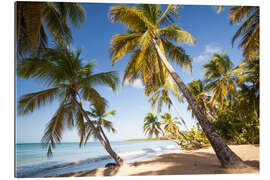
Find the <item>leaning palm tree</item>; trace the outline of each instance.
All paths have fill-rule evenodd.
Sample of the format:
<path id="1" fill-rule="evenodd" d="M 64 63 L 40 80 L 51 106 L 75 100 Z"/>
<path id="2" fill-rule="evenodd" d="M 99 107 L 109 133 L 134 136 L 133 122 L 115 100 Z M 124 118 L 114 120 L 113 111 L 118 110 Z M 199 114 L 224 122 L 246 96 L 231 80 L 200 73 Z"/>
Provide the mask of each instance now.
<path id="1" fill-rule="evenodd" d="M 41 80 L 49 89 L 27 94 L 20 98 L 18 104 L 18 114 L 26 114 L 34 111 L 35 110 L 56 100 L 60 101 L 60 105 L 53 117 L 52 117 L 48 123 L 41 141 L 44 147 L 48 148 L 48 156 L 52 156 L 52 148 L 55 148 L 56 143 L 61 142 L 63 130 L 67 127 L 71 127 L 76 126 L 80 136 L 80 147 L 85 138 L 85 123 L 84 119 L 87 121 L 91 129 L 107 152 L 113 157 L 117 164 L 121 164 L 122 160 L 112 149 L 110 145 L 101 135 L 88 116 L 82 105 L 82 100 L 91 102 L 97 106 L 104 104 L 106 101 L 98 92 L 95 88 L 96 85 L 103 85 L 108 86 L 115 90 L 117 89 L 119 80 L 116 72 L 112 71 L 108 72 L 94 74 L 94 64 L 92 60 L 84 66 L 80 57 L 80 51 L 74 53 L 68 49 L 61 47 L 57 47 L 54 49 L 48 49 L 42 52 L 38 57 L 34 56 L 29 58 L 22 59 L 18 64 L 18 76 L 26 79 L 33 78 Z"/>
<path id="2" fill-rule="evenodd" d="M 143 130 L 146 136 L 147 133 L 149 139 L 151 139 L 153 135 L 154 133 L 157 138 L 162 131 L 160 126 L 160 122 L 158 122 L 157 116 L 156 116 L 152 113 L 148 113 L 144 119 Z"/>
<path id="3" fill-rule="evenodd" d="M 87 113 L 90 117 L 95 119 L 96 120 L 92 120 L 92 122 L 101 134 L 108 144 L 110 144 L 110 143 L 103 129 L 104 127 L 109 133 L 110 131 L 114 133 L 116 132 L 116 130 L 113 125 L 112 122 L 106 119 L 108 116 L 114 116 L 116 112 L 117 111 L 113 110 L 106 112 L 106 104 L 101 104 L 103 105 L 93 105 L 93 107 L 90 107 L 90 111 L 86 111 Z M 96 140 L 97 138 L 93 132 L 87 121 L 85 124 L 86 128 L 86 134 L 85 143 L 88 141 L 89 137 L 93 136 Z"/>
<path id="4" fill-rule="evenodd" d="M 114 6 L 110 8 L 110 15 L 112 22 L 124 24 L 127 29 L 126 34 L 118 34 L 113 37 L 110 50 L 113 64 L 126 55 L 132 53 L 128 64 L 126 68 L 123 80 L 128 80 L 131 82 L 140 77 L 146 87 L 154 84 L 160 86 L 164 85 L 164 79 L 166 76 L 166 72 L 170 74 L 183 94 L 189 104 L 190 104 L 195 115 L 216 153 L 223 167 L 239 165 L 239 166 L 244 165 L 242 161 L 222 140 L 218 135 L 194 98 L 182 80 L 176 72 L 168 59 L 185 68 L 191 69 L 191 64 L 192 60 L 180 46 L 174 44 L 173 41 L 179 43 L 195 43 L 194 38 L 187 32 L 182 29 L 174 23 L 173 17 L 178 17 L 177 9 L 178 5 L 169 5 L 163 13 L 160 6 L 161 5 L 145 4 L 139 4 L 134 7 L 124 5 Z"/>
<path id="5" fill-rule="evenodd" d="M 183 102 L 183 99 L 179 92 L 174 80 L 168 75 L 163 86 L 157 90 L 155 89 L 147 90 L 150 92 L 146 92 L 147 97 L 148 96 L 151 96 L 149 100 L 147 100 L 151 103 L 153 111 L 155 108 L 156 103 L 157 105 L 157 113 L 158 115 L 161 113 L 163 104 L 167 105 L 170 110 L 171 105 L 172 105 L 177 114 L 185 128 L 189 131 L 189 129 L 186 124 L 186 123 L 182 117 L 180 112 L 178 110 L 175 103 L 171 97 L 169 92 L 171 91 L 174 96 L 181 102 Z"/>
<path id="6" fill-rule="evenodd" d="M 17 52 L 19 56 L 21 56 L 34 50 L 40 48 L 46 48 L 48 41 L 48 32 L 55 41 L 62 43 L 68 43 L 72 40 L 71 31 L 69 26 L 67 22 L 68 20 L 73 26 L 77 27 L 85 21 L 86 15 L 84 8 L 78 3 L 56 2 L 19 2 L 21 1 L 15 3 L 16 13 L 16 38 Z"/>

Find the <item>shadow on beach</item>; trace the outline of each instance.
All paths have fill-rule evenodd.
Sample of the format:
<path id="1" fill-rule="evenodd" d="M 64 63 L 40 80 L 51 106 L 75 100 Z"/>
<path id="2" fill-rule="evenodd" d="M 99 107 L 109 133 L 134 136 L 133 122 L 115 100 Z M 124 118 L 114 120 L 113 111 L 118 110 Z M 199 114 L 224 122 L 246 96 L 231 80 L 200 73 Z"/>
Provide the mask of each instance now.
<path id="1" fill-rule="evenodd" d="M 254 160 L 252 161 L 244 161 L 249 167 L 238 169 L 226 169 L 221 167 L 219 162 L 217 158 L 213 153 L 203 152 L 191 152 L 187 151 L 184 153 L 176 153 L 164 154 L 151 159 L 132 163 L 128 164 L 128 167 L 117 167 L 98 169 L 88 171 L 84 171 L 75 173 L 71 173 L 62 175 L 58 175 L 57 177 L 66 177 L 70 176 L 74 177 L 97 176 L 112 176 L 116 175 L 123 176 L 127 175 L 132 176 L 161 175 L 169 175 L 192 174 L 217 174 L 240 173 L 259 173 L 259 161 Z"/>

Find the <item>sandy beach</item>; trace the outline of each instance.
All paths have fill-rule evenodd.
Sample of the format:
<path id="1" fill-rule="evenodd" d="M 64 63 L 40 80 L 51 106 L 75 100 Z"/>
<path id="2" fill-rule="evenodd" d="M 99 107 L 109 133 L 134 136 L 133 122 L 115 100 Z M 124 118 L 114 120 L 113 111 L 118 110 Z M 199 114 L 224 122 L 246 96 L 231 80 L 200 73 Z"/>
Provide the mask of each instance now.
<path id="1" fill-rule="evenodd" d="M 127 163 L 120 167 L 108 168 L 100 168 L 92 170 L 73 173 L 69 173 L 65 174 L 57 175 L 54 177 L 74 177 L 97 176 L 136 176 L 159 175 L 170 175 L 193 174 L 220 174 L 243 173 L 259 173 L 259 145 L 229 145 L 234 152 L 241 157 L 243 161 L 247 164 L 247 167 L 239 169 L 226 169 L 221 167 L 219 162 L 211 147 L 207 147 L 196 150 L 192 150 L 174 151 L 151 158 L 140 161 L 127 164 Z"/>

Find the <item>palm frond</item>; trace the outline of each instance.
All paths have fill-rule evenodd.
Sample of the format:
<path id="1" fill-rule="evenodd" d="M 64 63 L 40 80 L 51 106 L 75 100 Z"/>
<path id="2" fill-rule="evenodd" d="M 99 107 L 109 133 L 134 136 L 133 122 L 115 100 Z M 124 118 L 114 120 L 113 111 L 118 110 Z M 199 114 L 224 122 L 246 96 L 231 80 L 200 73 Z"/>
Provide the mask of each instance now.
<path id="1" fill-rule="evenodd" d="M 65 127 L 64 125 L 67 117 L 69 117 L 69 115 L 66 110 L 65 108 L 65 104 L 62 103 L 55 114 L 49 122 L 46 127 L 45 132 L 41 140 L 41 143 L 44 148 L 47 147 L 48 149 L 47 156 L 50 157 L 52 156 L 52 149 L 55 148 L 55 144 L 61 142 L 63 131 Z"/>
<path id="2" fill-rule="evenodd" d="M 57 96 L 57 94 L 59 90 L 58 88 L 52 88 L 50 89 L 41 91 L 27 94 L 21 97 L 18 102 L 18 114 L 22 115 L 25 114 L 32 112 L 40 107 L 52 102 Z"/>
<path id="3" fill-rule="evenodd" d="M 118 60 L 131 52 L 137 47 L 139 40 L 141 36 L 141 33 L 132 33 L 128 34 L 116 34 L 113 38 L 111 42 L 110 51 L 110 55 L 113 59 L 112 60 L 112 64 L 114 64 Z"/>
<path id="4" fill-rule="evenodd" d="M 172 40 L 178 43 L 182 43 L 195 44 L 196 42 L 194 38 L 191 34 L 177 26 L 178 25 L 169 25 L 169 26 L 162 28 L 158 30 L 158 34 L 163 38 L 165 38 L 169 40 Z"/>
<path id="5" fill-rule="evenodd" d="M 161 39 L 163 43 L 165 51 L 169 57 L 170 57 L 172 61 L 181 66 L 181 67 L 189 72 L 192 72 L 192 64 L 193 60 L 190 57 L 190 56 L 185 53 L 184 49 L 179 46 L 177 47 L 172 43 L 169 41 L 165 39 Z"/>
<path id="6" fill-rule="evenodd" d="M 173 16 L 177 18 L 179 17 L 179 15 L 177 11 L 178 8 L 182 6 L 178 5 L 171 4 L 169 5 L 168 5 L 166 9 L 162 15 L 159 19 L 157 23 L 158 24 L 163 24 L 167 25 L 171 23 L 174 23 L 174 21 L 172 17 L 170 16 Z"/>
<path id="7" fill-rule="evenodd" d="M 128 29 L 134 32 L 138 32 L 138 30 L 142 30 L 148 28 L 146 27 L 151 27 L 153 26 L 146 17 L 142 15 L 144 14 L 140 11 L 138 9 L 123 5 L 119 6 L 114 6 L 110 8 L 110 17 L 112 21 L 113 22 L 115 23 L 120 22 L 125 25 Z"/>

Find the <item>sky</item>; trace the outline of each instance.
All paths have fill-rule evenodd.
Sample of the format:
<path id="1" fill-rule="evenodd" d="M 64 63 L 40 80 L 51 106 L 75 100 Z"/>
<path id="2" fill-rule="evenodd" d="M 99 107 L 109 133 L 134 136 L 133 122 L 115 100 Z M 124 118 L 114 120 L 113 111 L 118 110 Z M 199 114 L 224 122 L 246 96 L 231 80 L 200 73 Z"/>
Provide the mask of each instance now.
<path id="1" fill-rule="evenodd" d="M 179 10 L 180 18 L 176 19 L 176 24 L 193 35 L 197 43 L 194 45 L 181 45 L 190 56 L 194 59 L 193 66 L 193 73 L 191 74 L 182 70 L 179 66 L 174 66 L 176 71 L 186 84 L 195 79 L 203 79 L 202 67 L 211 57 L 215 53 L 219 53 L 224 49 L 230 57 L 235 66 L 243 59 L 241 50 L 237 47 L 238 41 L 232 47 L 231 40 L 239 26 L 230 24 L 228 7 L 218 15 L 212 6 L 192 5 L 187 5 Z M 111 39 L 116 34 L 125 32 L 125 28 L 122 24 L 116 23 L 112 23 L 109 18 L 109 8 L 116 4 L 92 3 L 84 3 L 83 6 L 86 10 L 87 16 L 86 20 L 79 29 L 71 27 L 73 36 L 72 50 L 79 48 L 83 51 L 81 57 L 85 63 L 95 59 L 96 67 L 96 72 L 115 71 L 119 73 L 120 79 L 122 79 L 125 68 L 128 62 L 128 56 L 121 59 L 113 66 L 112 65 L 109 50 Z M 143 86 L 139 79 L 132 84 L 125 83 L 118 92 L 112 92 L 108 87 L 96 87 L 99 92 L 108 100 L 109 104 L 108 110 L 116 110 L 116 115 L 113 117 L 109 117 L 117 131 L 115 134 L 107 133 L 110 140 L 115 141 L 137 138 L 145 138 L 142 128 L 144 118 L 148 112 L 154 112 L 148 102 L 149 98 L 145 96 Z M 40 142 L 44 132 L 46 125 L 57 109 L 59 102 L 53 102 L 52 104 L 42 107 L 33 113 L 22 116 L 16 115 L 16 143 L 29 143 Z M 40 81 L 31 79 L 25 80 L 17 77 L 16 84 L 16 103 L 22 95 L 46 89 Z M 190 128 L 195 124 L 195 120 L 191 118 L 191 113 L 187 111 L 187 104 L 179 104 L 175 98 L 172 98 L 177 105 L 178 109 Z M 78 142 L 80 139 L 75 128 L 71 130 L 66 129 L 63 136 L 62 142 Z M 177 116 L 173 109 L 169 110 L 164 106 L 162 113 L 166 112 L 170 112 L 174 118 Z M 84 108 L 87 109 L 89 105 L 84 103 Z M 163 9 L 167 6 L 162 5 Z"/>

